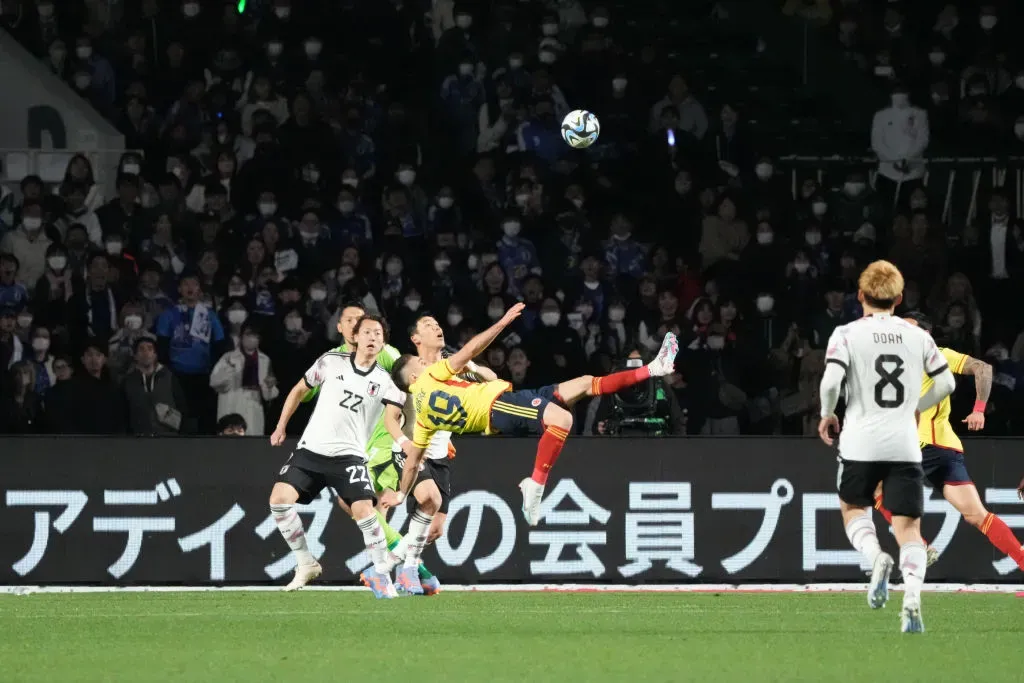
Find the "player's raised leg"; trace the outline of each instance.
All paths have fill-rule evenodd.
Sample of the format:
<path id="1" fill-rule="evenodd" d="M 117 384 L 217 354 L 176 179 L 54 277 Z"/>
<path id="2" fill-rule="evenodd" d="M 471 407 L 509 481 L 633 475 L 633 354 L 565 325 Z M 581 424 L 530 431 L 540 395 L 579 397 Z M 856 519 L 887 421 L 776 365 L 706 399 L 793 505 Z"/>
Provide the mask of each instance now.
<path id="1" fill-rule="evenodd" d="M 294 591 L 303 587 L 322 574 L 321 566 L 309 551 L 301 519 L 295 506 L 301 495 L 292 484 L 279 480 L 273 487 L 269 501 L 271 513 L 278 528 L 296 559 L 296 568 L 294 578 L 283 590 Z M 286 465 L 286 474 L 290 467 Z M 301 474 L 297 472 L 293 476 Z"/>
<path id="2" fill-rule="evenodd" d="M 666 334 L 658 353 L 654 360 L 644 366 L 597 377 L 590 375 L 586 375 L 558 384 L 554 398 L 569 408 L 582 398 L 612 394 L 645 381 L 650 378 L 666 376 L 673 373 L 675 360 L 678 350 L 678 340 L 672 332 Z"/>
<path id="3" fill-rule="evenodd" d="M 943 489 L 944 496 L 960 513 L 966 522 L 981 531 L 998 550 L 1015 561 L 1020 569 L 1024 570 L 1024 548 L 1008 525 L 999 517 L 985 508 L 974 484 L 970 482 L 946 484 Z"/>

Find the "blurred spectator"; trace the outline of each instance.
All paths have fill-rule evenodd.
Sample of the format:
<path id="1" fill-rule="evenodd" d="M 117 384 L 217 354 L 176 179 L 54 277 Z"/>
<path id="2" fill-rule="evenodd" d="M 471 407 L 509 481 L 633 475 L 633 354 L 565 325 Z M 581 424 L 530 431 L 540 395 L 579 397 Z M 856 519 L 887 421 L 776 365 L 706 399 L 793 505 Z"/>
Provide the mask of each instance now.
<path id="1" fill-rule="evenodd" d="M 125 375 L 122 385 L 127 413 L 128 433 L 140 436 L 163 436 L 177 434 L 183 430 L 187 407 L 184 395 L 177 380 L 170 370 L 158 362 L 155 339 L 139 338 L 133 344 L 134 368 Z"/>
<path id="2" fill-rule="evenodd" d="M 247 426 L 244 418 L 236 413 L 228 414 L 220 418 L 217 423 L 217 434 L 221 436 L 246 436 Z"/>
<path id="3" fill-rule="evenodd" d="M 909 91 L 904 85 L 897 85 L 892 88 L 891 105 L 875 113 L 871 134 L 871 146 L 879 161 L 875 188 L 885 206 L 892 207 L 901 201 L 905 202 L 910 193 L 920 184 L 925 172 L 924 154 L 930 142 L 927 112 L 911 104 Z"/>
<path id="4" fill-rule="evenodd" d="M 97 339 L 91 339 L 84 344 L 81 359 L 82 372 L 74 375 L 67 390 L 70 396 L 58 397 L 58 406 L 65 397 L 69 402 L 70 414 L 60 416 L 59 433 L 86 434 L 100 435 L 105 434 L 122 434 L 126 433 L 124 399 L 118 386 L 111 378 L 106 365 L 107 344 Z"/>
<path id="5" fill-rule="evenodd" d="M 26 360 L 15 363 L 8 372 L 10 377 L 2 399 L 0 399 L 0 433 L 15 434 L 38 434 L 47 432 L 43 400 L 42 396 L 35 389 L 36 383 L 35 368 L 31 362 Z"/>
<path id="6" fill-rule="evenodd" d="M 243 329 L 239 348 L 223 355 L 214 367 L 209 379 L 210 386 L 218 393 L 217 419 L 232 414 L 240 415 L 246 420 L 246 434 L 263 436 L 264 432 L 265 417 L 264 404 L 274 400 L 279 394 L 276 378 L 273 373 L 269 357 L 260 350 L 261 336 L 255 328 L 251 326 Z"/>

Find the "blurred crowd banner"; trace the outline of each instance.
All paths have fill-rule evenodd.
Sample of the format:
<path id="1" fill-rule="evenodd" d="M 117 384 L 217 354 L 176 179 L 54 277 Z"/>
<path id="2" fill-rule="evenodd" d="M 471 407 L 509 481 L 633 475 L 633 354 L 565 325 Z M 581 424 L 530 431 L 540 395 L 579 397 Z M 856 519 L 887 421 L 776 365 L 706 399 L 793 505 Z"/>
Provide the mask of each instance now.
<path id="1" fill-rule="evenodd" d="M 838 513 L 835 454 L 815 439 L 684 438 L 571 438 L 549 482 L 541 525 L 530 529 L 521 518 L 518 481 L 532 470 L 535 439 L 460 438 L 452 472 L 456 493 L 450 507 L 447 535 L 427 550 L 425 561 L 442 580 L 457 583 L 497 582 L 710 583 L 864 581 L 866 568 L 847 542 Z M 269 514 L 267 498 L 289 448 L 271 448 L 264 439 L 109 439 L 43 438 L 0 440 L 0 584 L 266 584 L 287 582 L 295 563 Z M 932 495 L 926 506 L 924 534 L 942 553 L 928 573 L 928 581 L 1020 583 L 1021 577 L 1012 560 L 998 556 L 982 534 L 964 523 L 948 503 Z M 351 583 L 367 562 L 356 527 L 326 495 L 301 509 L 311 550 L 322 561 L 326 582 Z M 1019 440 L 972 440 L 967 443 L 967 459 L 983 500 L 1011 526 L 1024 535 L 1024 508 L 1014 489 L 1022 474 Z M 881 517 L 876 517 L 883 547 L 896 554 L 896 543 Z M 396 509 L 391 523 L 404 528 L 408 510 Z"/>
<path id="2" fill-rule="evenodd" d="M 1016 216 L 1024 216 L 1024 156 L 983 157 L 973 156 L 929 157 L 923 182 L 931 199 L 930 208 L 946 225 L 960 227 L 972 221 L 987 208 L 988 197 L 996 187 L 1007 193 Z M 794 198 L 798 198 L 802 183 L 809 178 L 815 180 L 821 188 L 841 187 L 848 173 L 853 170 L 864 171 L 873 182 L 877 159 L 872 157 L 812 156 L 785 156 L 780 159 L 780 164 L 788 173 Z"/>

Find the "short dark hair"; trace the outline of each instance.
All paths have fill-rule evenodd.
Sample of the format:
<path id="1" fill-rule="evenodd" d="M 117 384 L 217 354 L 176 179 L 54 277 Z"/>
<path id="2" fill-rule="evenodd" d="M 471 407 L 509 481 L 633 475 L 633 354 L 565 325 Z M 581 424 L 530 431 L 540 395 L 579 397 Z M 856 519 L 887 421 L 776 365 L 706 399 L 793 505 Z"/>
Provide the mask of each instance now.
<path id="1" fill-rule="evenodd" d="M 416 357 L 410 354 L 403 354 L 395 363 L 392 368 L 391 376 L 394 383 L 402 392 L 409 392 L 409 385 L 406 381 L 403 372 L 406 366 Z"/>
<path id="2" fill-rule="evenodd" d="M 387 343 L 389 339 L 389 327 L 384 317 L 376 314 L 364 314 L 356 323 L 352 333 L 354 339 L 357 336 L 362 326 L 366 322 L 376 322 L 381 325 L 383 332 L 384 342 Z M 354 343 L 352 347 L 356 347 Z"/>
<path id="3" fill-rule="evenodd" d="M 225 415 L 218 420 L 216 427 L 217 433 L 222 433 L 229 429 L 240 429 L 247 431 L 248 426 L 246 421 L 242 415 L 235 413 Z"/>
<path id="4" fill-rule="evenodd" d="M 417 332 L 418 326 L 421 321 L 426 318 L 436 318 L 432 313 L 424 312 L 416 316 L 408 328 L 408 334 L 410 338 Z"/>
<path id="5" fill-rule="evenodd" d="M 933 329 L 933 323 L 925 314 L 917 311 L 909 312 L 902 317 L 913 320 L 916 322 L 919 327 L 927 332 L 931 333 Z"/>

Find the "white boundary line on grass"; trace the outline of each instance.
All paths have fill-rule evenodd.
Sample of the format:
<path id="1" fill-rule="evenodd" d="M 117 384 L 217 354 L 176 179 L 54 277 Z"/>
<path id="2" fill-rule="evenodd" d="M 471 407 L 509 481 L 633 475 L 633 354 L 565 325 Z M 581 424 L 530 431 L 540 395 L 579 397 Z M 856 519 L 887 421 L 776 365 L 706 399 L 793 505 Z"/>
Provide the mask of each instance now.
<path id="1" fill-rule="evenodd" d="M 451 592 L 498 592 L 611 593 L 750 593 L 861 592 L 867 589 L 867 584 L 834 583 L 830 584 L 661 584 L 639 585 L 595 584 L 512 584 L 444 585 L 441 590 Z M 60 594 L 67 593 L 146 593 L 227 592 L 279 592 L 282 586 L 254 586 L 0 586 L 0 595 Z M 996 584 L 981 584 L 925 583 L 924 591 L 946 593 L 1024 593 L 1024 585 Z M 362 592 L 368 590 L 362 586 L 340 585 L 313 585 L 302 589 L 308 591 L 337 592 Z M 900 585 L 892 585 L 895 590 L 901 589 Z"/>

